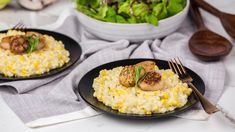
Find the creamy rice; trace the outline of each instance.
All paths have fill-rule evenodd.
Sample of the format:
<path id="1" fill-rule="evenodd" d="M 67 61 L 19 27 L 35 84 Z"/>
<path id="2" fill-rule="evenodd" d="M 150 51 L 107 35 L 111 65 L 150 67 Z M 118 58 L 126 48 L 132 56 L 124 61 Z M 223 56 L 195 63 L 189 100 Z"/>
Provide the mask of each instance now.
<path id="1" fill-rule="evenodd" d="M 10 50 L 5 50 L 1 48 L 0 49 L 0 58 L 1 62 L 0 65 L 0 73 L 5 75 L 6 76 L 10 77 L 15 76 L 27 77 L 28 76 L 42 74 L 48 72 L 53 69 L 61 67 L 65 64 L 69 62 L 70 58 L 69 57 L 69 53 L 64 47 L 63 43 L 60 41 L 55 40 L 53 37 L 46 35 L 42 35 L 45 37 L 46 41 L 46 48 L 45 46 L 42 50 L 31 52 L 33 53 L 27 54 L 17 55 L 10 52 Z M 26 33 L 22 32 L 16 31 L 11 30 L 4 34 L 0 34 L 0 42 L 3 37 L 18 35 L 23 35 Z"/>
<path id="2" fill-rule="evenodd" d="M 95 78 L 93 83 L 93 87 L 95 91 L 93 95 L 95 97 L 106 105 L 111 107 L 113 109 L 117 110 L 122 113 L 142 114 L 163 113 L 174 110 L 174 109 L 179 108 L 183 106 L 187 103 L 188 97 L 191 94 L 192 90 L 188 88 L 187 84 L 181 82 L 176 74 L 173 73 L 172 70 L 159 70 L 157 67 L 156 70 L 161 74 L 165 89 L 156 91 L 144 91 L 137 87 L 126 88 L 119 83 L 119 75 L 123 67 L 118 67 L 111 70 L 101 70 L 99 76 Z"/>

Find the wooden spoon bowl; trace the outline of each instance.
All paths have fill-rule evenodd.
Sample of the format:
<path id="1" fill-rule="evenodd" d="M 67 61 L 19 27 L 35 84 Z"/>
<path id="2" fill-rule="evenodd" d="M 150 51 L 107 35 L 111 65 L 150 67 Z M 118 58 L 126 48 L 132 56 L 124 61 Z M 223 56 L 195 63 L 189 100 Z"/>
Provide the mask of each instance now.
<path id="1" fill-rule="evenodd" d="M 190 38 L 189 43 L 189 48 L 194 55 L 205 61 L 214 61 L 218 60 L 222 57 L 226 56 L 231 50 L 232 48 L 232 44 L 225 38 L 207 29 L 203 29 L 205 30 L 200 30 L 198 31 Z"/>
<path id="2" fill-rule="evenodd" d="M 194 17 L 198 30 L 196 31 L 190 39 L 189 42 L 189 48 L 194 55 L 195 55 L 202 60 L 207 61 L 214 61 L 218 60 L 226 55 L 231 51 L 232 47 L 232 45 L 226 38 L 207 29 L 204 23 L 200 12 L 197 6 L 194 2 L 195 1 L 191 0 L 191 12 Z"/>

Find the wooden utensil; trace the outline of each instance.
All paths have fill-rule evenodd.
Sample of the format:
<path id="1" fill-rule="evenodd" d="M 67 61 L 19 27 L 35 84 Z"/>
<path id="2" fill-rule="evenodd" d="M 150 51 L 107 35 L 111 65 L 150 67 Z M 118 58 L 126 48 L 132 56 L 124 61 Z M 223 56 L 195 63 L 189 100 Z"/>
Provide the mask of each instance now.
<path id="1" fill-rule="evenodd" d="M 220 20 L 227 33 L 232 37 L 235 38 L 235 15 L 223 12 L 217 9 L 205 1 L 203 0 L 195 0 L 195 2 L 198 6 L 214 15 L 218 17 Z"/>
<path id="2" fill-rule="evenodd" d="M 232 48 L 232 44 L 225 38 L 224 37 L 213 32 L 206 28 L 201 15 L 198 8 L 195 4 L 193 0 L 191 0 L 191 12 L 194 17 L 198 30 L 198 31 L 194 33 L 194 35 L 190 38 L 189 43 L 189 47 L 192 53 L 194 54 L 201 59 L 205 61 L 213 61 L 218 60 L 222 57 L 226 55 L 230 52 Z"/>

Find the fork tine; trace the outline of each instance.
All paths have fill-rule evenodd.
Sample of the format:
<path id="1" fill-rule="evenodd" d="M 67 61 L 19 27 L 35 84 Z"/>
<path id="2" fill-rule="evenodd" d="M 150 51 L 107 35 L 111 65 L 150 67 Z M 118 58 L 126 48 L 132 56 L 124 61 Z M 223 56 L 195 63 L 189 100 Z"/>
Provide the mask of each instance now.
<path id="1" fill-rule="evenodd" d="M 183 66 L 183 65 L 179 58 L 177 56 L 177 59 L 182 70 L 185 75 L 187 73 L 184 67 Z"/>
<path id="2" fill-rule="evenodd" d="M 21 23 L 17 23 L 12 29 L 17 29 L 20 24 Z"/>
<path id="3" fill-rule="evenodd" d="M 21 30 L 25 30 L 25 26 L 22 22 L 21 25 L 19 28 Z"/>
<path id="4" fill-rule="evenodd" d="M 175 71 L 172 65 L 172 62 L 170 61 L 168 61 L 168 64 L 171 70 L 175 73 Z"/>
<path id="5" fill-rule="evenodd" d="M 182 69 L 179 67 L 179 64 L 175 58 L 174 57 L 174 61 L 177 68 L 180 74 L 182 75 L 183 73 Z"/>
<path id="6" fill-rule="evenodd" d="M 21 21 L 18 28 L 19 30 L 24 29 L 24 25 Z"/>
<path id="7" fill-rule="evenodd" d="M 15 25 L 12 29 L 15 30 L 25 30 L 26 28 L 26 27 L 22 22 L 21 20 L 20 22 Z"/>
<path id="8" fill-rule="evenodd" d="M 174 73 L 173 68 L 171 64 L 169 60 L 168 63 L 168 64 L 171 70 L 172 70 Z"/>
<path id="9" fill-rule="evenodd" d="M 172 71 L 174 72 L 174 70 L 170 61 L 169 59 L 168 64 L 169 66 Z"/>
<path id="10" fill-rule="evenodd" d="M 22 24 L 21 21 L 18 27 L 18 29 L 21 29 L 22 28 Z"/>
<path id="11" fill-rule="evenodd" d="M 179 74 L 179 73 L 173 61 L 174 60 L 170 60 L 170 62 L 174 70 L 173 70 L 178 76 Z"/>

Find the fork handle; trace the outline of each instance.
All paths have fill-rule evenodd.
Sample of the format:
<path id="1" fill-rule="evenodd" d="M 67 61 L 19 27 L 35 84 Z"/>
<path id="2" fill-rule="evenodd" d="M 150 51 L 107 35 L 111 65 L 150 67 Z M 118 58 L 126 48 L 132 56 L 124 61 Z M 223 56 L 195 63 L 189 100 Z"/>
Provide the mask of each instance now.
<path id="1" fill-rule="evenodd" d="M 203 107 L 206 113 L 211 114 L 215 113 L 219 111 L 221 112 L 224 117 L 230 121 L 231 124 L 235 126 L 235 118 L 229 113 L 220 106 L 218 105 L 216 106 L 211 103 L 205 98 L 204 97 L 197 89 L 192 83 L 188 83 L 188 84 L 193 90 L 193 91 L 196 95 L 196 96 L 201 103 L 201 104 Z"/>
<path id="2" fill-rule="evenodd" d="M 188 83 L 188 85 L 192 88 L 194 93 L 195 93 L 197 98 L 200 102 L 206 113 L 211 114 L 215 113 L 216 112 L 220 111 L 220 109 L 219 109 L 208 100 L 202 95 L 192 83 Z"/>

